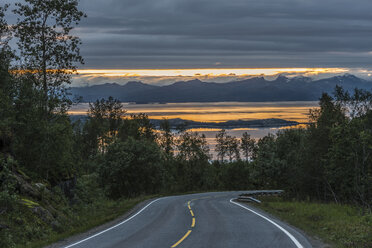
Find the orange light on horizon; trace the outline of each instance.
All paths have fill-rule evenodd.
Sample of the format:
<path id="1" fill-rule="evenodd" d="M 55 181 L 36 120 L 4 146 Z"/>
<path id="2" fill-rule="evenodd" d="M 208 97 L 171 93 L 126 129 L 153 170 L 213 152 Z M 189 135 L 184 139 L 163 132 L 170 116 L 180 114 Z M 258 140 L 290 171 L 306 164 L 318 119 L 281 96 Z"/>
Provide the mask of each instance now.
<path id="1" fill-rule="evenodd" d="M 344 68 L 198 68 L 194 69 L 81 69 L 77 72 L 82 76 L 94 76 L 117 77 L 127 77 L 150 76 L 154 76 L 163 77 L 167 76 L 171 77 L 184 76 L 192 77 L 199 76 L 210 76 L 214 77 L 219 76 L 251 76 L 264 75 L 271 76 L 283 73 L 288 73 L 292 74 L 301 73 L 312 75 L 315 75 L 327 73 L 345 73 L 349 71 L 348 69 Z"/>

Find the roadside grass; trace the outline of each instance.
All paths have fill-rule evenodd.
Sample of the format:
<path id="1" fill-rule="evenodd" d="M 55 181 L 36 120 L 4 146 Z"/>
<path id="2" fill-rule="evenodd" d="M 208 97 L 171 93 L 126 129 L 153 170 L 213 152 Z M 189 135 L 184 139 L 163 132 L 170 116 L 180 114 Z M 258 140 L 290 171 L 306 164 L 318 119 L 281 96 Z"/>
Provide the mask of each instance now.
<path id="1" fill-rule="evenodd" d="M 59 233 L 54 232 L 49 235 L 47 239 L 32 241 L 25 244 L 15 246 L 18 248 L 32 248 L 43 247 L 58 241 L 69 237 L 78 234 L 82 233 L 100 225 L 104 224 L 117 218 L 123 215 L 135 207 L 139 203 L 159 196 L 155 195 L 151 195 L 149 196 L 142 196 L 130 199 L 112 200 L 107 199 L 96 202 L 91 205 L 87 206 L 83 206 L 77 209 L 73 220 L 71 225 L 63 232 Z"/>
<path id="2" fill-rule="evenodd" d="M 284 200 L 280 197 L 259 197 L 262 202 L 258 207 L 301 229 L 310 235 L 318 237 L 332 246 L 338 248 L 372 248 L 372 213 L 363 213 L 362 210 L 352 206 L 333 204 L 291 201 Z"/>

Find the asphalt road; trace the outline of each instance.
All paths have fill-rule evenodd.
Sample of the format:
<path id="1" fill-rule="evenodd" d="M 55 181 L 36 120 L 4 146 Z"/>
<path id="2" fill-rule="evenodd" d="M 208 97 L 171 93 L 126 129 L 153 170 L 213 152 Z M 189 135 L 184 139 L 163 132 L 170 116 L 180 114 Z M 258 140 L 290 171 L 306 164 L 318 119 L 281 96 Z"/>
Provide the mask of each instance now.
<path id="1" fill-rule="evenodd" d="M 122 222 L 95 234 L 74 242 L 63 247 L 84 248 L 126 248 L 175 247 L 180 248 L 185 247 L 200 248 L 216 247 L 227 248 L 237 248 L 241 247 L 258 248 L 268 247 L 273 248 L 302 248 L 313 247 L 304 236 L 284 223 L 269 217 L 263 213 L 244 204 L 231 200 L 238 196 L 239 192 L 218 192 L 214 193 L 207 193 L 166 197 L 157 199 L 147 204 Z"/>

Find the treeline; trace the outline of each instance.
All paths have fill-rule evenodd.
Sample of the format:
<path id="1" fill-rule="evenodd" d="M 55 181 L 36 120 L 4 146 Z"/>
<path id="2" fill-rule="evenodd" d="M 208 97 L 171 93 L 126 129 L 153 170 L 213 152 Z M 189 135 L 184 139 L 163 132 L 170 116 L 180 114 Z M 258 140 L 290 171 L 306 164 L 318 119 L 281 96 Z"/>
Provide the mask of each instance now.
<path id="1" fill-rule="evenodd" d="M 306 128 L 293 128 L 281 130 L 275 135 L 269 135 L 257 141 L 251 139 L 246 132 L 240 141 L 234 137 L 227 136 L 224 129 L 216 135 L 217 143 L 216 149 L 220 163 L 224 166 L 229 166 L 239 164 L 241 151 L 243 153 L 248 172 L 244 171 L 241 175 L 246 175 L 250 183 L 248 187 L 259 188 L 284 189 L 288 197 L 293 197 L 297 199 L 351 204 L 359 206 L 371 211 L 372 201 L 372 93 L 365 90 L 355 89 L 353 93 L 346 92 L 340 87 L 336 87 L 333 97 L 327 94 L 323 94 L 319 102 L 319 108 L 310 110 L 309 117 L 310 125 Z"/>
<path id="2" fill-rule="evenodd" d="M 87 121 L 83 123 L 74 123 L 73 137 L 78 145 L 74 150 L 78 155 L 79 175 L 94 173 L 99 179 L 107 194 L 112 197 L 129 197 L 141 194 L 212 190 L 264 189 L 284 189 L 289 197 L 327 202 L 346 203 L 361 206 L 367 209 L 371 209 L 372 191 L 372 92 L 356 89 L 352 95 L 337 86 L 334 97 L 325 94 L 321 97 L 318 108 L 310 111 L 310 125 L 306 128 L 297 128 L 283 129 L 275 135 L 269 135 L 257 141 L 250 137 L 247 132 L 239 139 L 231 136 L 223 129 L 216 136 L 216 148 L 217 160 L 213 160 L 205 136 L 194 132 L 187 132 L 184 126 L 172 131 L 168 121 L 163 120 L 160 130 L 156 131 L 145 114 L 127 116 L 120 102 L 111 98 L 90 104 Z"/>
<path id="3" fill-rule="evenodd" d="M 298 199 L 310 199 L 320 201 L 332 201 L 338 203 L 346 203 L 361 206 L 371 211 L 372 199 L 372 93 L 364 90 L 355 89 L 353 95 L 343 91 L 341 87 L 336 87 L 334 97 L 323 94 L 319 102 L 320 108 L 310 111 L 310 126 L 305 129 L 290 129 L 279 132 L 276 137 L 270 135 L 258 141 L 252 165 L 258 178 L 270 188 L 280 188 L 286 190 L 287 194 Z"/>

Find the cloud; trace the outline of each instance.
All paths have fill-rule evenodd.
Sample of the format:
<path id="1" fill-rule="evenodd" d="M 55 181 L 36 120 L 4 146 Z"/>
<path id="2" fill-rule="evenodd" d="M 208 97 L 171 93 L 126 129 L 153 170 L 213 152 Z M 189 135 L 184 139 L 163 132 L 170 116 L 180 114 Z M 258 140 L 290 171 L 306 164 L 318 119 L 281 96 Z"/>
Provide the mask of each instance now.
<path id="1" fill-rule="evenodd" d="M 255 0 L 132 0 L 81 0 L 80 8 L 89 15 L 75 31 L 83 40 L 82 52 L 86 62 L 85 68 L 204 68 L 224 66 L 238 68 L 251 67 L 337 67 L 366 68 L 372 60 L 371 46 L 372 42 L 372 1 L 368 0 Z"/>

